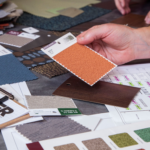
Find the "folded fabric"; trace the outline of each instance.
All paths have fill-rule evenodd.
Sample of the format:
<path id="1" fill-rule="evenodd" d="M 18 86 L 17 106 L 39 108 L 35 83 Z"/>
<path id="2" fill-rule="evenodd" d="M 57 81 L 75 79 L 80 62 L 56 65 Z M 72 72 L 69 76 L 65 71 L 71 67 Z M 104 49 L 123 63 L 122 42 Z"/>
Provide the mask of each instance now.
<path id="1" fill-rule="evenodd" d="M 23 65 L 17 60 L 17 58 L 11 54 L 7 54 L 9 55 L 0 56 L 0 85 L 5 84 L 9 84 L 19 82 L 32 80 L 37 79 L 37 77 Z"/>
<path id="2" fill-rule="evenodd" d="M 72 18 L 65 16 L 60 15 L 56 17 L 50 18 L 51 19 L 36 16 L 28 13 L 23 13 L 23 15 L 18 18 L 17 22 L 24 25 L 29 26 L 35 27 L 47 30 L 62 31 L 72 27 L 73 26 L 77 25 L 84 22 L 89 21 L 96 18 L 108 13 L 112 11 L 110 10 L 99 8 L 87 6 L 80 9 L 84 11 L 82 14 L 81 14 L 73 18 Z"/>

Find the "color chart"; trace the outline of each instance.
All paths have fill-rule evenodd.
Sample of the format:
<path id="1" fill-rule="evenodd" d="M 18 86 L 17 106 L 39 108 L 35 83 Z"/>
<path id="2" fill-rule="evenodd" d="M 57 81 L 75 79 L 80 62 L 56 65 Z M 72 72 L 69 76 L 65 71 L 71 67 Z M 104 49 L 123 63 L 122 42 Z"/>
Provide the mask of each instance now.
<path id="1" fill-rule="evenodd" d="M 39 150 L 86 150 L 149 150 L 150 148 L 150 121 L 146 121 L 144 122 L 136 123 L 128 125 L 112 128 L 105 130 L 101 130 L 92 132 L 88 132 L 80 134 L 73 135 L 60 138 L 51 139 L 37 142 L 29 144 L 27 144 L 28 149 L 30 150 L 34 150 L 34 148 L 38 149 Z"/>

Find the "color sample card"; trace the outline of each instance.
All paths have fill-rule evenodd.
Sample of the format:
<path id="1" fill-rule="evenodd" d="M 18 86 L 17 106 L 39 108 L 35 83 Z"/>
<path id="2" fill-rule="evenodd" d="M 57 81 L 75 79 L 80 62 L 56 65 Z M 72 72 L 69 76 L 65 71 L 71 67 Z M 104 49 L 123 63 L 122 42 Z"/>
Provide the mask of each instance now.
<path id="1" fill-rule="evenodd" d="M 137 93 L 139 92 L 140 88 L 131 87 L 127 86 L 114 84 L 101 81 L 98 82 L 93 86 L 92 87 L 87 84 L 78 78 L 74 76 L 72 76 L 56 89 L 53 94 L 55 95 L 68 97 L 80 100 L 92 102 L 96 103 L 112 105 L 122 107 L 127 108 Z M 127 93 L 129 94 L 124 94 Z"/>
<path id="2" fill-rule="evenodd" d="M 22 125 L 16 127 L 16 130 L 24 136 L 33 142 L 39 141 L 42 140 L 50 139 L 60 137 L 76 134 L 92 131 L 87 128 L 83 126 L 78 123 L 67 117 L 44 117 L 44 121 L 36 122 L 31 123 Z"/>
<path id="3" fill-rule="evenodd" d="M 63 145 L 55 147 L 53 148 L 56 150 L 79 150 L 77 146 L 73 143 L 69 144 Z"/>
<path id="4" fill-rule="evenodd" d="M 28 149 L 30 150 L 34 150 L 31 145 L 36 146 L 38 146 L 35 148 L 43 148 L 39 150 L 46 150 L 53 149 L 57 150 L 61 149 L 62 150 L 66 150 L 68 146 L 72 147 L 76 150 L 76 146 L 79 150 L 149 150 L 150 146 L 150 142 L 148 142 L 142 141 L 142 138 L 137 135 L 134 131 L 150 128 L 150 121 L 142 121 L 144 122 L 140 122 L 132 124 L 122 126 L 118 126 L 114 128 L 112 128 L 90 132 L 83 133 L 62 137 L 53 139 L 49 139 L 41 141 L 34 143 L 27 144 Z M 54 149 L 57 148 L 59 149 Z"/>
<path id="5" fill-rule="evenodd" d="M 150 142 L 150 128 L 146 128 L 144 129 L 136 130 L 134 131 L 140 138 L 146 142 Z"/>
<path id="6" fill-rule="evenodd" d="M 72 99 L 58 96 L 26 96 L 26 98 L 28 105 L 29 112 L 30 116 L 52 116 L 69 115 L 77 115 L 81 114 L 81 113 L 76 106 Z"/>
<path id="7" fill-rule="evenodd" d="M 120 133 L 122 134 L 118 134 L 109 136 L 109 137 L 117 146 L 121 148 L 128 147 L 133 145 L 137 145 L 138 143 L 127 133 Z"/>
<path id="8" fill-rule="evenodd" d="M 70 33 L 68 33 L 55 41 L 41 49 L 43 50 L 42 51 L 46 53 L 49 56 L 68 70 L 81 79 L 85 82 L 92 86 L 93 85 L 99 80 L 113 69 L 117 66 L 116 65 L 105 58 L 104 57 L 93 50 L 85 46 L 81 45 L 78 44 L 76 38 Z"/>
<path id="9" fill-rule="evenodd" d="M 107 145 L 103 139 L 99 138 L 95 139 L 94 139 L 83 141 L 82 142 L 87 148 L 89 150 L 111 150 L 111 148 Z"/>
<path id="10" fill-rule="evenodd" d="M 4 35 L 0 36 L 0 43 L 3 44 L 9 45 L 17 47 L 21 47 L 31 42 L 32 40 L 33 42 L 33 39 L 24 37 L 21 37 L 13 35 L 7 34 L 2 34 Z"/>

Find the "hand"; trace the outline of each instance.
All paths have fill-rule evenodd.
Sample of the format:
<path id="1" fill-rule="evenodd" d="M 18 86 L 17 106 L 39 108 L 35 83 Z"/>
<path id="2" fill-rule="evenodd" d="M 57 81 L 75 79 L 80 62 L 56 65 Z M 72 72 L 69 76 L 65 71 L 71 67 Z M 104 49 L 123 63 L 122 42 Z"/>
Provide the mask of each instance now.
<path id="1" fill-rule="evenodd" d="M 145 18 L 145 20 L 146 24 L 150 24 L 150 11 L 149 11 Z"/>
<path id="2" fill-rule="evenodd" d="M 116 6 L 121 13 L 123 15 L 127 14 L 131 11 L 129 7 L 130 0 L 115 0 L 115 2 Z"/>
<path id="3" fill-rule="evenodd" d="M 85 44 L 105 57 L 113 62 L 118 65 L 123 64 L 130 61 L 135 59 L 146 58 L 150 58 L 150 48 L 147 42 L 146 41 L 147 38 L 150 39 L 150 31 L 147 31 L 147 28 L 135 29 L 128 27 L 124 25 L 110 24 L 103 24 L 105 25 L 101 25 L 95 26 L 84 32 L 80 34 L 77 38 L 77 42 L 80 44 Z"/>

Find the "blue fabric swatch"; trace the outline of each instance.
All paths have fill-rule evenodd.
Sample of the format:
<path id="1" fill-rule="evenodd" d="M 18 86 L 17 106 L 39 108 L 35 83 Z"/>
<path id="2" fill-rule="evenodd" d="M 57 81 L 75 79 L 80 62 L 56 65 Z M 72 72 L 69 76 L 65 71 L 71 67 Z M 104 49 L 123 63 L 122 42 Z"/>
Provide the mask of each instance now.
<path id="1" fill-rule="evenodd" d="M 17 83 L 18 82 L 27 81 L 37 79 L 37 77 L 29 70 L 22 64 L 17 59 L 14 55 L 10 54 L 2 56 L 0 56 L 0 85 L 5 84 Z"/>
<path id="2" fill-rule="evenodd" d="M 37 16 L 27 13 L 26 12 L 21 15 L 18 20 L 17 22 L 24 25 L 29 26 L 30 26 L 42 29 L 49 30 L 57 31 L 61 31 L 65 30 L 74 26 L 91 20 L 106 14 L 112 11 L 100 8 L 87 6 L 82 8 L 81 8 L 84 12 L 81 14 L 73 18 L 72 18 L 65 16 L 60 15 L 55 17 L 51 18 L 50 19 Z"/>

